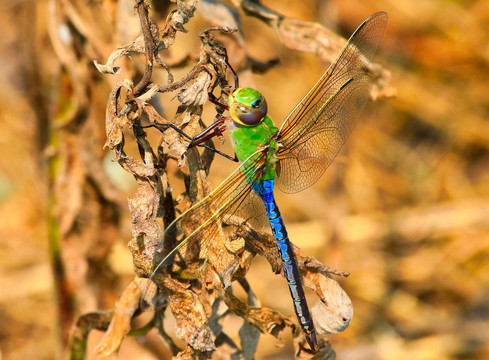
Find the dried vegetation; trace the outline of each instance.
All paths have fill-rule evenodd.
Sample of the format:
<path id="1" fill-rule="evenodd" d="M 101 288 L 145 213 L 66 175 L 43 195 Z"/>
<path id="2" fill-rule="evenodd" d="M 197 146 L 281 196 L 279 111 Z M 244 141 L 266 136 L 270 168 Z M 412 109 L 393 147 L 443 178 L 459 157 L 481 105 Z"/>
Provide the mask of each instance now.
<path id="1" fill-rule="evenodd" d="M 189 142 L 170 127 L 162 134 L 155 129 L 140 127 L 151 122 L 171 123 L 188 134 L 195 134 L 223 112 L 207 102 L 207 92 L 212 89 L 223 103 L 234 84 L 225 57 L 239 73 L 241 85 L 258 87 L 267 97 L 273 118 L 279 124 L 337 55 L 345 40 L 316 20 L 336 14 L 347 37 L 364 18 L 379 9 L 389 12 L 389 26 L 376 61 L 377 84 L 371 96 L 376 100 L 352 135 L 343 155 L 312 190 L 279 199 L 294 243 L 301 248 L 300 262 L 306 285 L 315 291 L 309 298 L 322 299 L 316 312 L 322 332 L 339 332 L 349 325 L 349 296 L 355 308 L 355 318 L 346 332 L 327 336 L 342 359 L 401 359 L 484 358 L 488 356 L 488 302 L 489 196 L 487 79 L 489 54 L 485 42 L 489 13 L 481 0 L 469 4 L 433 0 L 422 4 L 372 1 L 282 2 L 235 1 L 226 5 L 211 1 L 154 2 L 151 9 L 145 1 L 104 1 L 84 3 L 67 0 L 4 5 L 8 11 L 2 16 L 6 36 L 0 43 L 5 55 L 0 106 L 3 114 L 0 169 L 1 228 L 4 247 L 2 258 L 2 294 L 2 354 L 6 359 L 47 358 L 69 353 L 72 358 L 111 357 L 119 351 L 120 358 L 141 356 L 194 358 L 239 356 L 252 359 L 259 339 L 257 358 L 295 352 L 297 358 L 308 358 L 293 316 L 285 281 L 278 275 L 280 268 L 273 242 L 266 234 L 239 233 L 226 247 L 240 256 L 222 257 L 222 242 L 209 251 L 212 265 L 184 280 L 172 277 L 160 278 L 156 309 L 138 317 L 142 303 L 154 296 L 147 279 L 153 266 L 153 257 L 165 227 L 184 209 L 207 194 L 236 166 L 207 150 L 187 149 Z M 352 274 L 339 285 L 319 261 Z M 327 341 L 317 358 L 331 359 L 336 355 Z M 119 164 L 135 181 L 115 170 Z M 258 253 L 268 262 L 250 261 Z M 233 292 L 225 287 L 233 279 Z M 306 57 L 295 50 L 314 53 Z M 145 345 L 136 341 L 145 335 Z M 290 335 L 296 340 L 292 349 Z"/>

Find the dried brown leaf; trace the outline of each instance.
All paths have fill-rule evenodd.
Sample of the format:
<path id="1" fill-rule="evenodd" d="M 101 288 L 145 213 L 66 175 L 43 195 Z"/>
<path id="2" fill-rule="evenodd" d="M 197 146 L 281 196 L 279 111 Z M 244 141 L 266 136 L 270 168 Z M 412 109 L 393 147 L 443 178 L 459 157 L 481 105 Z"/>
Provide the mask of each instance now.
<path id="1" fill-rule="evenodd" d="M 180 102 L 184 105 L 188 106 L 193 105 L 204 105 L 208 98 L 208 92 L 211 85 L 211 78 L 208 72 L 200 72 L 189 84 L 186 88 L 184 88 L 178 93 L 177 97 Z"/>
<path id="2" fill-rule="evenodd" d="M 160 243 L 162 236 L 162 231 L 160 226 L 156 219 L 157 217 L 160 199 L 160 192 L 149 182 L 141 180 L 137 192 L 128 199 L 129 207 L 132 223 L 132 233 L 133 237 L 128 245 L 133 257 L 133 263 L 134 269 L 137 275 L 143 277 L 147 277 L 152 273 L 153 267 L 153 257 L 157 244 Z"/>
<path id="3" fill-rule="evenodd" d="M 187 288 L 180 283 L 168 277 L 161 278 L 164 293 L 167 297 L 169 306 L 177 323 L 176 336 L 184 341 L 195 350 L 205 352 L 215 351 L 214 336 L 209 326 L 208 318 L 209 314 L 206 313 L 204 305 L 198 295 L 193 292 L 191 288 Z"/>

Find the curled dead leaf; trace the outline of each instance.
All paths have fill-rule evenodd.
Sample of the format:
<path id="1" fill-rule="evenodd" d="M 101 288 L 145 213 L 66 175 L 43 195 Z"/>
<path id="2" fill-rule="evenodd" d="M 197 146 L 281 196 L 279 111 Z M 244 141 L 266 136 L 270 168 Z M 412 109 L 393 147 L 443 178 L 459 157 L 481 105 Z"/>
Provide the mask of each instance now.
<path id="1" fill-rule="evenodd" d="M 121 68 L 114 65 L 116 61 L 120 58 L 124 56 L 129 56 L 134 53 L 144 53 L 144 40 L 143 35 L 139 35 L 135 40 L 130 43 L 123 46 L 115 49 L 109 56 L 107 60 L 106 64 L 102 64 L 94 60 L 94 64 L 98 71 L 104 74 L 118 74 Z"/>
<path id="2" fill-rule="evenodd" d="M 341 287 L 337 281 L 328 274 L 314 273 L 310 272 L 302 278 L 307 287 L 314 288 L 315 293 L 319 296 L 320 300 L 311 308 L 311 311 L 315 325 L 318 334 L 337 333 L 343 331 L 349 326 L 353 313 L 353 307 L 350 299 L 346 293 Z"/>

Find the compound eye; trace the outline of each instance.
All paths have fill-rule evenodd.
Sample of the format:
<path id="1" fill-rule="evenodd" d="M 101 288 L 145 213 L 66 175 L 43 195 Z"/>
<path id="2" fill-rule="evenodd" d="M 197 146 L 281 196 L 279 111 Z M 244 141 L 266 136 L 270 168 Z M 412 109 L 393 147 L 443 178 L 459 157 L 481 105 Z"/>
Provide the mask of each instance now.
<path id="1" fill-rule="evenodd" d="M 266 100 L 262 95 L 258 104 L 258 108 L 261 114 L 262 114 L 262 118 L 266 116 L 267 114 L 268 109 Z"/>
<path id="2" fill-rule="evenodd" d="M 264 97 L 261 96 L 253 103 L 251 108 L 245 106 L 240 104 L 237 108 L 237 116 L 240 121 L 245 125 L 251 126 L 257 124 L 266 116 L 267 112 L 267 105 L 266 101 Z"/>
<path id="3" fill-rule="evenodd" d="M 238 113 L 237 116 L 240 121 L 245 125 L 256 125 L 261 121 L 263 117 L 259 109 L 254 109 L 250 111 L 251 110 L 245 109 L 248 111 Z"/>

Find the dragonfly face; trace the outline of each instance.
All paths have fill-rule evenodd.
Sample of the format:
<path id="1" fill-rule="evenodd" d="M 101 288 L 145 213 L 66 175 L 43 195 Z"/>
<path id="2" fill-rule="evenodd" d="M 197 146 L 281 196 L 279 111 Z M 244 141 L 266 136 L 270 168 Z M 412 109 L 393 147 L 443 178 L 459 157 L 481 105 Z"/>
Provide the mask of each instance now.
<path id="1" fill-rule="evenodd" d="M 229 97 L 229 112 L 234 122 L 241 126 L 254 126 L 260 123 L 265 118 L 268 109 L 266 100 L 258 91 L 250 88 L 237 88 Z"/>

